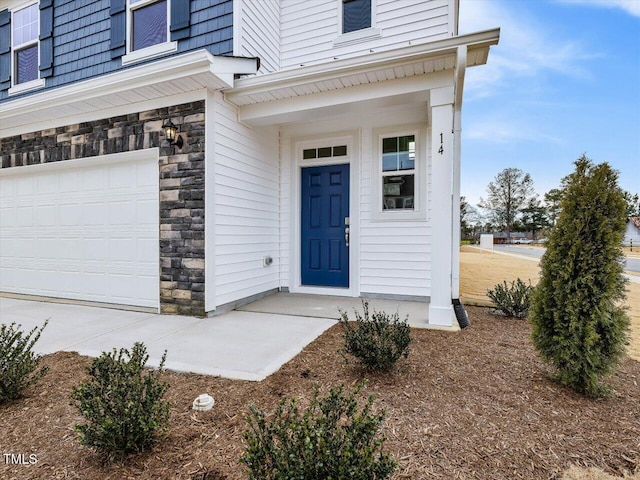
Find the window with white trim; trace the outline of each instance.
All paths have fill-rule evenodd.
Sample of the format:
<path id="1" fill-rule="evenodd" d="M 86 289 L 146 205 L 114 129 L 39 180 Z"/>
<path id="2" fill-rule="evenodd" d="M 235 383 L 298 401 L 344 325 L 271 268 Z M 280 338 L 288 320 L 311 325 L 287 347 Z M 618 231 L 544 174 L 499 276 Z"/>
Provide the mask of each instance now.
<path id="1" fill-rule="evenodd" d="M 35 3 L 12 12 L 11 31 L 13 71 L 12 77 L 14 86 L 27 84 L 39 81 L 39 12 L 38 3 Z"/>
<path id="2" fill-rule="evenodd" d="M 343 5 L 342 14 L 342 34 L 347 33 L 372 27 L 372 0 L 342 0 Z"/>
<path id="3" fill-rule="evenodd" d="M 378 129 L 374 130 L 372 149 L 371 188 L 371 218 L 375 221 L 405 221 L 426 220 L 426 132 L 424 128 L 407 126 L 408 127 Z"/>
<path id="4" fill-rule="evenodd" d="M 382 137 L 381 175 L 382 189 L 382 210 L 415 210 L 415 188 L 416 148 L 415 135 L 403 135 L 403 136 Z"/>
<path id="5" fill-rule="evenodd" d="M 364 42 L 371 41 L 382 37 L 382 31 L 376 27 L 376 11 L 377 9 L 376 0 L 339 0 L 337 37 L 334 40 L 334 47 L 341 47 Z"/>
<path id="6" fill-rule="evenodd" d="M 123 64 L 134 62 L 177 50 L 177 42 L 170 42 L 169 24 L 170 0 L 127 0 L 127 54 L 123 58 Z"/>

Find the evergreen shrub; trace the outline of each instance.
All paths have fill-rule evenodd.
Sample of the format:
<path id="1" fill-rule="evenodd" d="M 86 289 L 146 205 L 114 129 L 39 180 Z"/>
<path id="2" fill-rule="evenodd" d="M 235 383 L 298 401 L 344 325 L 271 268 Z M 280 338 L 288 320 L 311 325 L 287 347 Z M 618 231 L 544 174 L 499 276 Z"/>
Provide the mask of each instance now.
<path id="1" fill-rule="evenodd" d="M 340 322 L 343 328 L 344 349 L 340 352 L 354 356 L 365 368 L 373 370 L 390 370 L 401 356 L 408 357 L 411 340 L 411 331 L 406 319 L 400 322 L 398 312 L 390 315 L 382 311 L 374 311 L 370 314 L 368 302 L 363 300 L 363 315 L 355 310 L 355 322 L 350 322 L 347 313 L 340 310 L 341 317 Z"/>
<path id="2" fill-rule="evenodd" d="M 526 284 L 519 278 L 509 284 L 505 281 L 501 284 L 497 284 L 493 289 L 487 291 L 487 295 L 493 302 L 497 308 L 505 315 L 509 317 L 522 318 L 526 318 L 530 308 L 530 299 L 533 288 L 530 282 Z"/>
<path id="3" fill-rule="evenodd" d="M 625 298 L 625 279 L 623 275 L 623 255 L 621 247 L 625 226 L 625 204 L 623 194 L 617 183 L 618 174 L 606 163 L 595 165 L 584 155 L 575 162 L 576 170 L 563 180 L 559 217 L 549 236 L 546 252 L 541 261 L 541 278 L 533 293 L 531 313 L 533 343 L 545 361 L 554 367 L 556 379 L 561 383 L 589 396 L 596 397 L 606 394 L 608 389 L 601 384 L 601 378 L 613 370 L 624 352 L 628 336 L 629 320 L 622 305 Z"/>
<path id="4" fill-rule="evenodd" d="M 27 333 L 20 330 L 20 326 L 15 323 L 0 325 L 0 404 L 20 397 L 26 388 L 36 383 L 47 371 L 46 367 L 39 367 L 41 356 L 33 352 L 33 348 L 47 324 L 47 319 L 40 328 L 35 327 Z"/>
<path id="5" fill-rule="evenodd" d="M 384 480 L 392 475 L 397 465 L 392 457 L 381 452 L 384 438 L 377 433 L 385 417 L 385 412 L 373 413 L 372 408 L 375 397 L 370 396 L 361 409 L 356 397 L 361 389 L 361 384 L 347 394 L 342 386 L 331 389 L 326 396 L 320 398 L 317 386 L 308 407 L 301 411 L 298 400 L 282 400 L 272 416 L 251 407 L 248 419 L 249 429 L 242 434 L 249 445 L 240 461 L 248 467 L 250 480 L 348 480 Z"/>
<path id="6" fill-rule="evenodd" d="M 134 343 L 132 350 L 122 349 L 117 353 L 115 349 L 110 353 L 104 352 L 100 357 L 96 358 L 88 368 L 89 379 L 73 388 L 72 397 L 80 412 L 87 422 L 75 426 L 82 444 L 93 448 L 111 458 L 144 451 L 154 443 L 167 427 L 169 419 L 169 402 L 162 399 L 170 386 L 161 379 L 166 356 L 166 350 L 157 370 L 144 370 L 148 357 L 144 343 Z"/>

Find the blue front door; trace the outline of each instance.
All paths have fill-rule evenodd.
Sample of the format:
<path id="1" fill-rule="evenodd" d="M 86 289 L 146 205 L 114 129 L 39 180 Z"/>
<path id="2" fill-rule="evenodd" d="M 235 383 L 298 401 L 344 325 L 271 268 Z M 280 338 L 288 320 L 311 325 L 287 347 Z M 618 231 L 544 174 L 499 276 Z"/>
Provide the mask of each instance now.
<path id="1" fill-rule="evenodd" d="M 349 164 L 334 165 L 302 168 L 301 183 L 301 284 L 315 286 L 349 287 L 349 265 L 348 240 L 345 236 L 349 214 Z"/>

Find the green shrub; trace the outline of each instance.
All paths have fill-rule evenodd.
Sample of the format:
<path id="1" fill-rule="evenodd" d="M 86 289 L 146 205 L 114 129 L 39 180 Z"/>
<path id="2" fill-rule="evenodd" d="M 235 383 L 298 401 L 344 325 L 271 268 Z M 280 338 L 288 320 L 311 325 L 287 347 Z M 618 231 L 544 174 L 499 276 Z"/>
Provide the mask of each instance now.
<path id="1" fill-rule="evenodd" d="M 75 425 L 75 429 L 79 433 L 82 444 L 92 447 L 111 458 L 134 452 L 141 452 L 149 448 L 168 425 L 169 415 L 169 402 L 162 399 L 169 387 L 161 378 L 166 357 L 166 350 L 157 370 L 145 370 L 144 367 L 149 357 L 146 352 L 146 347 L 141 343 L 135 343 L 131 351 L 122 348 L 117 354 L 115 349 L 110 353 L 105 352 L 93 361 L 88 369 L 89 379 L 73 388 L 72 397 L 87 423 Z"/>
<path id="2" fill-rule="evenodd" d="M 40 328 L 35 327 L 29 332 L 25 334 L 16 323 L 0 325 L 0 403 L 2 403 L 19 398 L 24 390 L 38 381 L 47 371 L 46 367 L 38 368 L 41 357 L 31 350 L 38 340 L 48 321 L 47 319 Z"/>
<path id="3" fill-rule="evenodd" d="M 251 407 L 248 422 L 250 428 L 243 435 L 249 445 L 241 461 L 249 468 L 249 479 L 272 480 L 323 480 L 327 479 L 340 480 L 384 480 L 393 474 L 396 464 L 392 457 L 381 452 L 384 438 L 378 435 L 378 431 L 385 417 L 385 412 L 372 413 L 374 398 L 372 394 L 361 410 L 355 397 L 363 386 L 357 386 L 353 392 L 345 394 L 344 385 L 330 390 L 326 397 L 320 398 L 317 387 L 309 406 L 301 413 L 297 400 L 282 400 L 271 418 L 263 412 Z"/>
<path id="4" fill-rule="evenodd" d="M 531 314 L 533 342 L 543 359 L 554 367 L 557 380 L 581 393 L 595 397 L 606 394 L 608 389 L 600 384 L 601 377 L 611 372 L 624 352 L 628 334 L 629 320 L 621 306 L 625 296 L 625 280 L 622 266 L 623 256 L 621 245 L 626 222 L 624 197 L 617 183 L 617 173 L 606 163 L 595 165 L 583 155 L 575 164 L 577 170 L 563 180 L 559 217 L 549 236 L 546 252 L 541 261 L 541 278 L 533 294 Z"/>
<path id="5" fill-rule="evenodd" d="M 527 285 L 519 278 L 509 284 L 505 281 L 501 284 L 497 284 L 493 290 L 488 290 L 487 295 L 493 302 L 498 309 L 508 317 L 523 318 L 527 317 L 530 307 L 530 300 L 533 289 L 531 282 Z"/>
<path id="6" fill-rule="evenodd" d="M 411 331 L 406 319 L 400 322 L 398 312 L 391 316 L 382 311 L 375 311 L 370 315 L 368 302 L 363 301 L 363 316 L 355 309 L 355 322 L 350 322 L 346 312 L 340 310 L 341 317 L 340 322 L 344 330 L 343 336 L 345 344 L 344 348 L 341 352 L 354 356 L 366 368 L 374 370 L 390 370 L 401 356 L 408 357 L 411 340 Z"/>

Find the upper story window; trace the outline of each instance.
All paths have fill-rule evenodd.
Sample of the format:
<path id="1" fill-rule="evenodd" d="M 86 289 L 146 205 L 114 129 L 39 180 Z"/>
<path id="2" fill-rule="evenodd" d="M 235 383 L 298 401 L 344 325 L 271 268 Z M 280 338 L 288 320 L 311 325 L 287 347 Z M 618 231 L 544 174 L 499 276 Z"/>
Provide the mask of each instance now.
<path id="1" fill-rule="evenodd" d="M 381 30 L 376 27 L 376 20 L 377 0 L 340 0 L 339 4 L 338 31 L 338 36 L 334 40 L 334 47 L 340 47 L 347 46 L 351 44 L 369 41 L 381 38 Z"/>
<path id="2" fill-rule="evenodd" d="M 177 50 L 177 42 L 171 42 L 169 36 L 169 24 L 170 0 L 127 0 L 127 53 L 123 58 L 123 64 L 144 60 L 152 57 Z M 186 0 L 174 0 L 183 2 Z"/>
<path id="3" fill-rule="evenodd" d="M 15 10 L 12 14 L 11 30 L 12 38 L 13 64 L 13 85 L 18 85 L 25 84 L 39 80 L 39 69 L 38 65 L 39 59 L 39 11 L 38 4 L 35 3 L 19 10 Z"/>
<path id="4" fill-rule="evenodd" d="M 371 0 L 343 0 L 342 25 L 342 34 L 347 33 L 372 27 L 372 17 Z"/>
<path id="5" fill-rule="evenodd" d="M 24 93 L 45 86 L 45 79 L 52 76 L 54 67 L 53 56 L 53 0 L 15 0 L 9 4 L 11 8 L 0 10 L 0 92 L 6 92 L 10 96 Z"/>
<path id="6" fill-rule="evenodd" d="M 138 50 L 169 41 L 168 40 L 167 0 L 158 1 L 146 0 L 129 0 L 130 16 L 130 27 L 131 51 Z"/>

